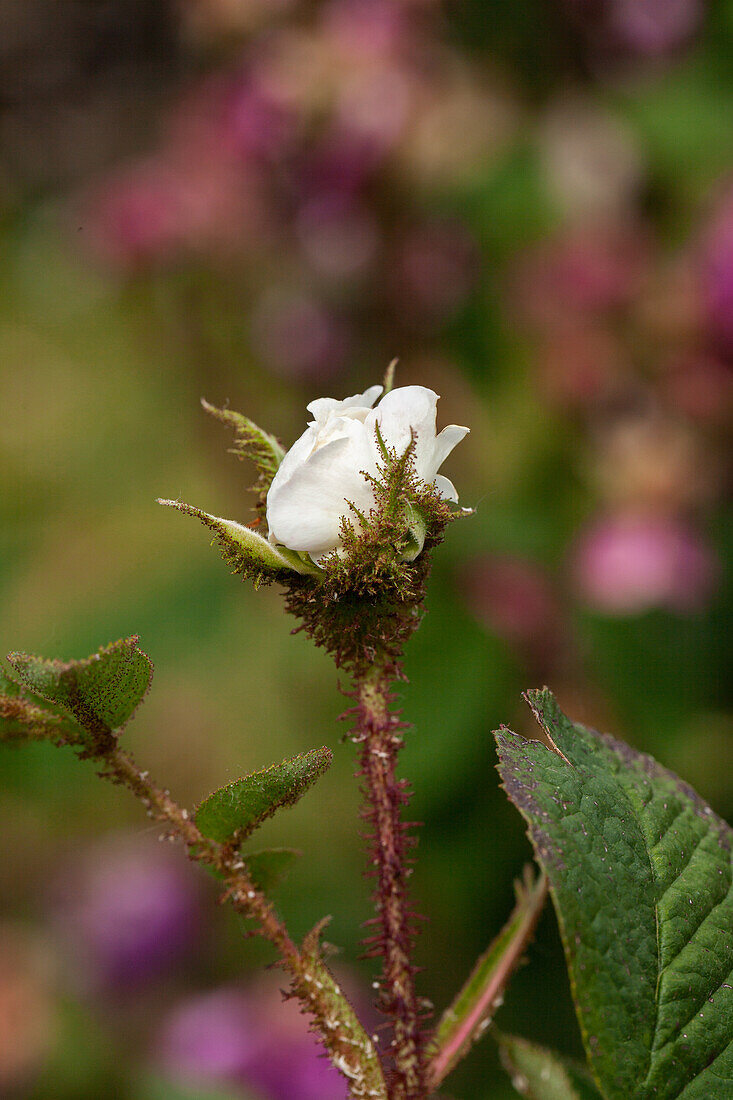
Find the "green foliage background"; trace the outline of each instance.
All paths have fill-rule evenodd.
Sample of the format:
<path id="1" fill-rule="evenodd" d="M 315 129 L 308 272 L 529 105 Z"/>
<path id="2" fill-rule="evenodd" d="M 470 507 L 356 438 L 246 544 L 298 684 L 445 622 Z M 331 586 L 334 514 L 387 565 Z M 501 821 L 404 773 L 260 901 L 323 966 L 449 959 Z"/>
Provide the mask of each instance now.
<path id="1" fill-rule="evenodd" d="M 532 659 L 474 614 L 462 579 L 477 555 L 516 555 L 542 564 L 556 586 L 575 660 L 551 686 L 571 717 L 611 730 L 683 775 L 725 817 L 733 812 L 725 673 L 729 622 L 724 573 L 709 605 L 686 616 L 656 609 L 623 618 L 592 612 L 574 597 L 567 577 L 567 547 L 598 501 L 585 471 L 588 435 L 583 419 L 550 404 L 536 383 L 533 344 L 513 321 L 502 294 L 520 249 L 551 234 L 561 220 L 539 171 L 534 133 L 545 105 L 568 89 L 623 121 L 642 153 L 646 182 L 643 210 L 663 250 L 673 250 L 692 233 L 733 161 L 733 3 L 711 3 L 700 37 L 678 58 L 625 80 L 603 81 L 574 62 L 578 43 L 554 8 L 525 0 L 487 15 L 484 4 L 457 5 L 440 30 L 460 58 L 508 74 L 523 118 L 499 153 L 469 177 L 413 202 L 467 224 L 480 249 L 479 280 L 459 314 L 431 334 L 372 329 L 340 373 L 322 381 L 290 379 L 270 373 L 248 345 L 243 300 L 230 273 L 201 257 L 123 280 L 100 271 L 69 227 L 85 171 L 25 175 L 9 156 L 0 191 L 0 618 L 3 649 L 78 658 L 117 638 L 136 633 L 157 667 L 152 691 L 124 738 L 142 763 L 188 805 L 241 775 L 325 743 L 334 749 L 334 764 L 313 793 L 262 828 L 262 845 L 299 847 L 305 853 L 279 891 L 279 906 L 297 936 L 331 912 L 329 936 L 368 988 L 370 966 L 358 960 L 361 922 L 369 915 L 368 885 L 363 878 L 353 747 L 339 742 L 344 699 L 329 660 L 291 632 L 275 588 L 255 592 L 230 577 L 203 530 L 154 505 L 155 497 L 181 497 L 215 515 L 250 519 L 250 472 L 226 453 L 227 433 L 200 411 L 200 397 L 241 410 L 288 444 L 303 430 L 305 402 L 324 393 L 344 396 L 379 380 L 390 357 L 402 357 L 398 382 L 430 384 L 441 393 L 440 421 L 470 424 L 473 432 L 445 467 L 476 516 L 453 527 L 436 557 L 426 619 L 408 652 L 403 714 L 412 724 L 401 767 L 416 789 L 410 814 L 423 823 L 413 884 L 419 910 L 431 917 L 419 946 L 422 991 L 442 1009 L 512 907 L 512 880 L 531 853 L 522 821 L 500 790 L 491 730 L 501 723 L 533 733 L 519 694 L 542 673 Z M 50 904 L 47 886 L 63 861 L 102 834 L 124 829 L 156 839 L 141 811 L 122 791 L 108 790 L 68 751 L 37 745 L 0 751 L 0 905 L 9 928 L 19 923 L 46 943 Z M 132 1097 L 146 1042 L 127 1042 L 94 1006 L 62 986 L 53 988 L 60 1036 L 22 1097 Z M 573 1056 L 581 1053 L 554 916 L 545 913 L 527 966 L 515 976 L 499 1024 Z M 235 920 L 213 906 L 211 944 L 179 977 L 175 996 L 253 971 L 270 957 L 257 942 L 241 942 Z M 466 1100 L 512 1095 L 491 1044 L 485 1041 L 450 1081 L 450 1091 Z M 160 105 L 202 65 L 194 50 L 161 48 L 149 100 L 134 108 L 149 132 Z M 704 500 L 704 525 L 723 560 L 731 533 L 719 495 Z"/>

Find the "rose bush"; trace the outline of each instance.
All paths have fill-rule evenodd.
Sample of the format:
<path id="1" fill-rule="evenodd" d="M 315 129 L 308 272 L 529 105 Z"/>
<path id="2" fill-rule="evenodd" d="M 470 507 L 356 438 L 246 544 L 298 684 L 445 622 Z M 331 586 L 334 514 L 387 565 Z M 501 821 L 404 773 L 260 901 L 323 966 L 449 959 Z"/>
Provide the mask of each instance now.
<path id="1" fill-rule="evenodd" d="M 470 429 L 452 424 L 436 434 L 437 393 L 423 386 L 406 386 L 389 391 L 374 409 L 384 387 L 372 386 L 364 392 L 340 401 L 329 398 L 316 399 L 307 406 L 314 419 L 285 456 L 272 481 L 267 496 L 267 520 L 270 542 L 310 556 L 317 562 L 339 547 L 341 519 L 346 516 L 356 520 L 355 508 L 367 514 L 375 503 L 374 487 L 366 475 L 376 477 L 383 460 L 377 436 L 377 426 L 385 445 L 401 455 L 415 433 L 414 465 L 418 477 L 427 484 L 432 484 L 443 498 L 457 502 L 458 495 L 452 481 L 437 472 L 446 458 Z"/>

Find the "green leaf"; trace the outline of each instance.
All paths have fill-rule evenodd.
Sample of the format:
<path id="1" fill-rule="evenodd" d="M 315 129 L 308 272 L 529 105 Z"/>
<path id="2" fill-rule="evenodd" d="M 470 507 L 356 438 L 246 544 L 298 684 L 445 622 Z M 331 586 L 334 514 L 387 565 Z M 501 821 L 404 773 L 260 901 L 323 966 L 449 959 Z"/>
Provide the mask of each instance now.
<path id="1" fill-rule="evenodd" d="M 92 751 L 103 751 L 109 747 L 110 734 L 123 728 L 147 692 L 152 678 L 152 664 L 147 656 L 137 645 L 137 635 L 118 641 L 83 660 L 64 662 L 17 653 L 8 654 L 8 660 L 26 686 L 47 701 L 70 712 L 84 731 L 83 740 Z"/>
<path id="2" fill-rule="evenodd" d="M 515 1036 L 495 1032 L 495 1038 L 499 1046 L 502 1063 L 509 1074 L 518 1093 L 530 1100 L 601 1100 L 600 1095 L 586 1070 L 561 1057 L 555 1052 Z"/>
<path id="3" fill-rule="evenodd" d="M 239 779 L 215 791 L 202 802 L 196 811 L 195 820 L 202 833 L 215 841 L 240 843 L 279 808 L 294 805 L 331 764 L 332 750 L 324 747 L 307 752 L 258 772 Z"/>
<path id="4" fill-rule="evenodd" d="M 294 848 L 270 848 L 242 854 L 251 879 L 256 889 L 268 893 L 285 877 L 301 853 Z"/>
<path id="5" fill-rule="evenodd" d="M 526 697 L 554 749 L 503 730 L 496 732 L 502 778 L 507 793 L 528 822 L 530 838 L 548 877 L 565 949 L 581 1029 L 593 1073 L 608 1100 L 710 1100 L 733 1096 L 733 874 L 731 864 L 731 829 L 687 784 L 645 755 L 616 740 L 571 722 L 560 710 L 550 691 L 530 691 Z"/>
<path id="6" fill-rule="evenodd" d="M 546 898 L 547 882 L 543 875 L 534 883 L 531 868 L 527 868 L 524 881 L 516 883 L 517 903 L 507 923 L 482 956 L 452 1004 L 443 1014 L 428 1048 L 430 1059 L 428 1075 L 431 1088 L 435 1090 L 477 1040 L 483 1035 L 491 1021 L 494 1011 L 501 1003 L 503 992 L 533 933 Z"/>
<path id="7" fill-rule="evenodd" d="M 66 716 L 60 714 L 38 697 L 28 696 L 23 686 L 0 670 L 0 740 L 10 742 L 44 739 L 50 739 L 61 742 L 78 734 L 77 726 Z"/>
<path id="8" fill-rule="evenodd" d="M 188 504 L 178 501 L 158 499 L 157 503 L 174 508 L 198 519 L 213 532 L 223 557 L 236 573 L 249 577 L 257 585 L 266 583 L 293 571 L 302 575 L 322 576 L 322 570 L 295 552 L 280 546 L 276 547 L 252 528 L 233 521 L 210 515 Z"/>

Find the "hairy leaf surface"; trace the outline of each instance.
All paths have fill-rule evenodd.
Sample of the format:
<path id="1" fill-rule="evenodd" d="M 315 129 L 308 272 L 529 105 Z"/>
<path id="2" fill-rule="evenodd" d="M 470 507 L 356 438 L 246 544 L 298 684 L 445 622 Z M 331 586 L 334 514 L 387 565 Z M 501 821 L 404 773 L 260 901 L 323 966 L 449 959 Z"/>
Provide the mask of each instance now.
<path id="1" fill-rule="evenodd" d="M 733 901 L 730 827 L 686 784 L 651 758 L 616 740 L 569 721 L 548 690 L 527 692 L 528 701 L 556 751 L 502 729 L 496 733 L 502 779 L 507 793 L 528 822 L 530 838 L 548 877 L 563 939 L 579 1019 L 591 1067 L 607 1100 L 723 1100 L 733 1098 Z"/>
<path id="2" fill-rule="evenodd" d="M 258 772 L 239 779 L 215 791 L 202 802 L 196 812 L 196 823 L 203 834 L 219 842 L 242 841 L 260 824 L 282 807 L 294 805 L 332 762 L 332 751 L 324 747 L 307 752 Z"/>
<path id="3" fill-rule="evenodd" d="M 82 660 L 65 662 L 37 657 L 22 653 L 10 653 L 8 659 L 24 685 L 41 698 L 70 712 L 84 731 L 84 739 L 91 745 L 100 737 L 119 730 L 126 724 L 147 692 L 152 678 L 152 664 L 146 654 L 138 648 L 138 635 L 117 641 Z"/>

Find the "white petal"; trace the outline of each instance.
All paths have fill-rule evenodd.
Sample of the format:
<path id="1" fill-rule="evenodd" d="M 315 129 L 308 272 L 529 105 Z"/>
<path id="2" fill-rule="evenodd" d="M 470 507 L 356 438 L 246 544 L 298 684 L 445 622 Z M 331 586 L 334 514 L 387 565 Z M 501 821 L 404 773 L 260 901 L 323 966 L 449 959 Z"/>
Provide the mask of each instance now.
<path id="1" fill-rule="evenodd" d="M 437 472 L 444 461 L 461 440 L 470 432 L 469 428 L 456 425 L 447 425 L 437 436 L 433 445 L 431 457 L 431 469 L 426 476 Z"/>
<path id="2" fill-rule="evenodd" d="M 443 499 L 450 500 L 454 502 L 458 502 L 458 493 L 453 484 L 449 479 L 439 474 L 434 477 L 433 482 L 439 494 Z"/>
<path id="3" fill-rule="evenodd" d="M 272 481 L 268 494 L 273 492 L 273 487 L 276 492 L 290 477 L 294 471 L 305 462 L 310 455 L 316 443 L 317 433 L 313 427 L 309 427 L 286 453 Z"/>
<path id="4" fill-rule="evenodd" d="M 373 490 L 360 471 L 376 472 L 376 455 L 363 425 L 354 421 L 345 421 L 350 435 L 331 441 L 320 448 L 304 463 L 294 470 L 290 477 L 280 485 L 272 484 L 267 499 L 267 520 L 270 533 L 280 543 L 293 550 L 310 552 L 316 559 L 339 545 L 340 518 L 349 512 L 347 498 L 361 510 L 369 510 L 374 504 Z"/>
<path id="5" fill-rule="evenodd" d="M 394 389 L 383 398 L 376 411 L 376 420 L 386 444 L 402 453 L 409 444 L 412 430 L 416 435 L 415 460 L 416 471 L 421 478 L 426 477 L 426 460 L 432 456 L 431 444 L 435 437 L 436 408 L 438 396 L 434 391 L 422 386 L 408 386 Z"/>
<path id="6" fill-rule="evenodd" d="M 341 401 L 330 398 L 316 399 L 307 405 L 307 410 L 310 411 L 319 425 L 325 422 L 330 415 L 339 415 L 347 409 L 355 407 L 371 408 L 376 400 L 382 392 L 383 387 L 378 384 L 369 388 L 361 394 L 354 395 Z"/>

